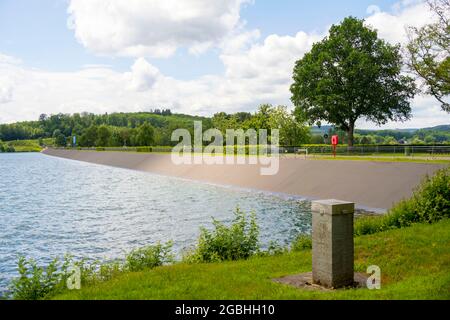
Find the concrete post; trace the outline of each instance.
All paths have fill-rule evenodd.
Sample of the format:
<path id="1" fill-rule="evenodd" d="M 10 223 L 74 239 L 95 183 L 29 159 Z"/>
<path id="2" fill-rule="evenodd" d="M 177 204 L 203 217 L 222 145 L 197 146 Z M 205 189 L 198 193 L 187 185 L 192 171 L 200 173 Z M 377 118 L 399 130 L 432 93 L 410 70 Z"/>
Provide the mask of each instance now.
<path id="1" fill-rule="evenodd" d="M 312 202 L 312 241 L 313 279 L 313 283 L 330 288 L 339 288 L 353 285 L 354 281 L 354 252 L 353 229 L 353 221 L 355 204 L 353 203 L 336 200 L 323 200 Z"/>

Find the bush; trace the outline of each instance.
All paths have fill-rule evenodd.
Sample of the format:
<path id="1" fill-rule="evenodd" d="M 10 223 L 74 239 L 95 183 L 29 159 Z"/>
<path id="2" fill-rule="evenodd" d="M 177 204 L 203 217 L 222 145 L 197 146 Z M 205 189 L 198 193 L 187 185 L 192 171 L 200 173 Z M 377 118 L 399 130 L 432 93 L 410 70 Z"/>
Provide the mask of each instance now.
<path id="1" fill-rule="evenodd" d="M 69 275 L 68 271 L 69 261 L 67 258 L 61 265 L 58 259 L 54 259 L 47 267 L 40 267 L 33 259 L 27 260 L 23 257 L 19 257 L 18 265 L 18 269 L 20 276 L 12 281 L 9 294 L 12 298 L 20 300 L 37 300 L 45 298 L 63 288 Z"/>
<path id="2" fill-rule="evenodd" d="M 409 226 L 414 223 L 433 223 L 445 218 L 450 218 L 450 168 L 446 168 L 438 171 L 433 177 L 426 177 L 419 187 L 415 191 L 413 195 L 410 199 L 402 201 L 393 207 L 386 215 L 378 217 L 365 217 L 356 220 L 355 227 L 355 235 L 365 235 L 397 228 L 401 228 Z"/>
<path id="3" fill-rule="evenodd" d="M 450 168 L 440 170 L 433 178 L 427 177 L 424 183 L 419 188 L 415 195 L 416 213 L 420 221 L 424 221 L 430 223 L 438 221 L 445 217 L 450 218 Z"/>
<path id="4" fill-rule="evenodd" d="M 171 251 L 173 244 L 171 241 L 163 245 L 159 243 L 153 246 L 149 246 L 131 251 L 126 258 L 125 269 L 133 272 L 137 271 L 141 271 L 145 269 L 151 269 L 169 263 L 173 262 L 174 258 Z"/>
<path id="5" fill-rule="evenodd" d="M 184 262 L 197 263 L 205 263 L 235 260 L 246 259 L 257 253 L 259 249 L 259 228 L 256 222 L 256 214 L 252 212 L 249 219 L 238 207 L 235 212 L 235 218 L 231 225 L 227 226 L 213 218 L 214 231 L 210 231 L 202 227 L 197 246 L 192 252 L 188 252 L 184 257 Z"/>
<path id="6" fill-rule="evenodd" d="M 295 251 L 293 252 L 308 250 L 312 249 L 312 240 L 310 236 L 301 234 L 297 237 L 291 245 L 291 251 Z"/>
<path id="7" fill-rule="evenodd" d="M 13 153 L 17 151 L 15 150 L 14 146 L 7 144 L 5 147 L 5 152 L 9 153 Z"/>
<path id="8" fill-rule="evenodd" d="M 46 267 L 38 266 L 33 259 L 27 260 L 23 257 L 19 257 L 18 264 L 19 278 L 13 279 L 9 288 L 8 297 L 20 300 L 36 300 L 48 298 L 66 289 L 67 281 L 73 274 L 73 267 L 78 267 L 80 271 L 80 279 L 81 285 L 85 285 L 108 280 L 125 271 L 140 271 L 157 267 L 167 263 L 173 262 L 173 257 L 171 253 L 172 241 L 163 245 L 159 243 L 154 246 L 149 246 L 131 251 L 126 257 L 125 261 L 115 261 L 107 263 L 99 263 L 98 261 L 90 262 L 86 260 L 74 261 L 70 255 L 66 255 L 62 261 L 55 259 Z"/>
<path id="9" fill-rule="evenodd" d="M 152 152 L 152 147 L 137 147 L 136 150 L 137 152 L 150 153 Z"/>

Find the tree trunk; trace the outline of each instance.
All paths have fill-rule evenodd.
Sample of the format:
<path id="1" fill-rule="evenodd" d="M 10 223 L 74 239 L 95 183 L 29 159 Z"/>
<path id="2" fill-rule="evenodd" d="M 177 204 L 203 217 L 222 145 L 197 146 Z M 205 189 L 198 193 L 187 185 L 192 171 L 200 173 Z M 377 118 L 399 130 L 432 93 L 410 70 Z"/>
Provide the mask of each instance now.
<path id="1" fill-rule="evenodd" d="M 349 128 L 348 133 L 347 131 L 348 137 L 348 145 L 349 147 L 353 147 L 354 141 L 354 129 L 355 125 L 353 121 L 350 121 Z"/>

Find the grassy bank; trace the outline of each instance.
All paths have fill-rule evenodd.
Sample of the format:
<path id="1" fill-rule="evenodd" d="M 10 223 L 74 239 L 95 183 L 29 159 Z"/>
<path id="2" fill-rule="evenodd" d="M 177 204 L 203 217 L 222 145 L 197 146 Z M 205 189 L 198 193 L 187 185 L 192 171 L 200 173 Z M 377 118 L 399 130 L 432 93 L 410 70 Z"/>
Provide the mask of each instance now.
<path id="1" fill-rule="evenodd" d="M 78 291 L 67 291 L 53 298 L 58 299 L 450 299 L 450 225 L 450 220 L 446 219 L 434 224 L 417 224 L 410 227 L 355 238 L 355 263 L 357 271 L 364 272 L 369 265 L 379 265 L 382 273 L 382 289 L 374 291 L 363 289 L 355 289 L 326 292 L 302 290 L 275 283 L 271 279 L 283 276 L 311 271 L 311 254 L 310 250 L 267 257 L 257 257 L 241 261 L 206 264 L 177 264 L 140 272 L 132 272 L 121 274 L 108 281 L 85 287 Z"/>
<path id="2" fill-rule="evenodd" d="M 43 149 L 42 145 L 46 145 L 50 146 L 54 144 L 54 139 L 50 138 L 46 138 L 48 139 L 44 139 L 38 140 L 39 139 L 31 140 L 19 140 L 7 141 L 3 142 L 4 145 L 9 147 L 10 152 L 39 152 Z"/>
<path id="3" fill-rule="evenodd" d="M 39 152 L 43 149 L 42 148 L 39 144 L 39 140 L 16 140 L 18 141 L 13 141 L 7 142 L 10 146 L 14 147 L 15 152 Z"/>
<path id="4" fill-rule="evenodd" d="M 350 161 L 360 161 L 383 162 L 399 162 L 422 163 L 427 163 L 446 164 L 450 164 L 450 156 L 434 157 L 419 156 L 415 157 L 407 156 L 396 155 L 388 156 L 385 155 L 381 156 L 372 155 L 362 156 L 335 156 L 337 157 L 329 156 L 321 156 L 313 155 L 307 159 L 313 160 L 317 160 Z"/>
<path id="5" fill-rule="evenodd" d="M 450 156 L 446 155 L 432 157 L 427 155 L 421 156 L 405 156 L 400 154 L 382 155 L 364 155 L 359 156 L 345 155 L 334 157 L 330 155 L 321 155 L 311 154 L 306 159 L 311 160 L 356 161 L 385 162 L 403 162 L 418 163 L 441 164 L 450 164 Z M 95 148 L 72 148 L 72 150 L 91 152 L 118 152 L 137 153 L 170 154 L 172 151 L 172 147 L 136 147 L 122 148 L 100 147 Z M 294 154 L 279 154 L 283 158 L 293 158 L 304 159 L 305 155 L 303 154 L 298 155 Z M 225 157 L 226 153 L 204 153 L 203 155 L 212 156 Z M 246 154 L 245 157 L 254 157 L 257 155 L 250 155 Z M 201 153 L 191 153 L 194 155 L 202 155 Z"/>

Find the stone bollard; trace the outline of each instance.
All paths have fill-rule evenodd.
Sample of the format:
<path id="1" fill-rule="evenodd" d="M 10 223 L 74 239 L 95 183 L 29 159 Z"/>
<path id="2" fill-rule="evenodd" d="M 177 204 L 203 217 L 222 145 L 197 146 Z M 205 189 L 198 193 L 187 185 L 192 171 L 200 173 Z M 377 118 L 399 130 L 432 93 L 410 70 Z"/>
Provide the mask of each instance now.
<path id="1" fill-rule="evenodd" d="M 322 200 L 312 202 L 312 249 L 313 271 L 313 283 L 330 288 L 340 288 L 354 285 L 354 254 L 353 223 L 355 203 L 353 203 L 336 200 Z"/>

